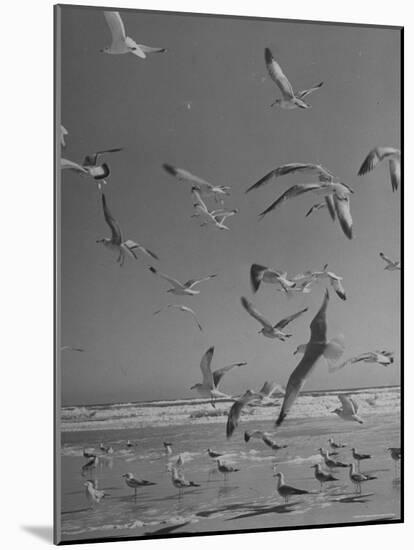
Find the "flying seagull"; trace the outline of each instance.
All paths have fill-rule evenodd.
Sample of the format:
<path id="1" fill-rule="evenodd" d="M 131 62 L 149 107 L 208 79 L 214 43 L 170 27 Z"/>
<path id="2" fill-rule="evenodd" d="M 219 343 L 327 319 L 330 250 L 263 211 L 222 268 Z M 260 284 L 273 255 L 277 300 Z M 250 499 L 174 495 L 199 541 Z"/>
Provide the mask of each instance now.
<path id="1" fill-rule="evenodd" d="M 177 309 L 181 311 L 190 313 L 194 319 L 200 331 L 204 330 L 199 322 L 197 317 L 194 311 L 190 308 L 184 305 L 174 304 L 169 304 L 169 305 L 154 312 L 154 315 L 158 314 L 165 310 L 169 308 L 173 308 Z"/>
<path id="2" fill-rule="evenodd" d="M 129 240 L 124 241 L 122 235 L 120 227 L 118 223 L 111 213 L 107 205 L 105 194 L 102 191 L 102 201 L 104 218 L 111 231 L 111 239 L 105 238 L 99 239 L 95 242 L 101 243 L 108 248 L 117 252 L 118 254 L 117 262 L 122 266 L 123 265 L 127 254 L 137 260 L 137 251 L 158 260 L 158 257 L 148 249 L 136 242 Z"/>
<path id="3" fill-rule="evenodd" d="M 302 390 L 307 378 L 325 352 L 328 344 L 326 335 L 327 331 L 326 312 L 329 300 L 329 292 L 326 290 L 323 302 L 319 310 L 313 319 L 310 325 L 311 336 L 304 352 L 304 356 L 299 363 L 290 376 L 287 385 L 284 400 L 278 418 L 276 422 L 276 426 L 280 426 L 291 408 L 296 398 Z"/>
<path id="4" fill-rule="evenodd" d="M 224 225 L 224 221 L 229 217 L 234 215 L 238 213 L 238 209 L 229 210 L 223 209 L 209 210 L 207 206 L 203 200 L 198 192 L 197 188 L 193 187 L 191 191 L 195 202 L 194 201 L 193 205 L 196 211 L 191 217 L 203 217 L 204 221 L 202 222 L 201 226 L 212 225 L 218 229 L 223 230 L 229 230 L 228 226 Z"/>
<path id="5" fill-rule="evenodd" d="M 367 363 L 378 364 L 382 366 L 390 366 L 394 361 L 394 353 L 390 351 L 386 350 L 380 350 L 378 351 L 366 352 L 352 358 L 348 359 L 339 365 L 331 368 L 331 371 L 339 370 L 347 366 L 362 362 Z"/>
<path id="6" fill-rule="evenodd" d="M 191 279 L 184 283 L 182 283 L 177 280 L 162 273 L 153 267 L 152 266 L 148 269 L 154 274 L 155 274 L 169 282 L 172 287 L 166 291 L 175 295 L 186 296 L 191 296 L 198 295 L 201 291 L 193 288 L 202 282 L 215 278 L 218 274 L 213 274 L 203 278 L 197 280 Z"/>
<path id="7" fill-rule="evenodd" d="M 89 155 L 86 155 L 84 160 L 83 162 L 83 166 L 84 168 L 89 167 L 94 167 L 98 166 L 98 161 L 100 156 L 110 153 L 119 152 L 123 150 L 123 148 L 110 148 L 112 149 L 108 149 L 95 152 Z"/>
<path id="8" fill-rule="evenodd" d="M 231 437 L 238 424 L 242 409 L 250 403 L 259 401 L 261 397 L 258 393 L 249 389 L 237 400 L 236 400 L 230 409 L 228 416 L 226 427 L 226 433 L 227 439 Z"/>
<path id="9" fill-rule="evenodd" d="M 384 253 L 380 252 L 379 254 L 380 256 L 386 263 L 387 264 L 384 269 L 387 270 L 392 271 L 397 270 L 401 270 L 400 261 L 394 261 L 387 257 Z"/>
<path id="10" fill-rule="evenodd" d="M 203 397 L 211 398 L 212 400 L 218 397 L 229 397 L 228 395 L 221 392 L 218 389 L 221 380 L 226 373 L 236 367 L 245 366 L 247 362 L 236 362 L 229 365 L 213 371 L 211 369 L 211 364 L 214 353 L 214 346 L 211 346 L 204 354 L 201 359 L 200 368 L 202 373 L 203 381 L 194 385 L 190 388 L 195 390 Z"/>
<path id="11" fill-rule="evenodd" d="M 324 197 L 324 202 L 321 202 L 313 205 L 306 214 L 305 217 L 309 217 L 312 213 L 321 210 L 319 209 L 327 208 L 331 218 L 334 222 L 336 219 L 336 213 L 334 201 L 332 197 L 333 196 L 328 195 Z"/>
<path id="12" fill-rule="evenodd" d="M 89 176 L 94 180 L 98 182 L 97 184 L 99 191 L 101 188 L 101 184 L 107 184 L 105 179 L 110 173 L 109 166 L 105 163 L 95 166 L 84 166 L 65 158 L 61 158 L 61 162 L 60 165 L 62 170 L 69 170 L 84 176 L 84 175 Z"/>
<path id="13" fill-rule="evenodd" d="M 266 48 L 265 51 L 265 61 L 267 69 L 271 78 L 279 88 L 282 94 L 282 99 L 276 99 L 271 106 L 276 105 L 284 109 L 304 108 L 305 109 L 311 106 L 302 100 L 305 97 L 321 87 L 324 83 L 322 82 L 308 89 L 298 92 L 294 92 L 291 84 L 279 65 L 273 57 L 270 49 Z"/>
<path id="14" fill-rule="evenodd" d="M 263 326 L 259 333 L 268 338 L 276 338 L 284 342 L 287 338 L 291 337 L 291 334 L 287 334 L 281 330 L 291 322 L 300 316 L 308 310 L 308 308 L 306 308 L 281 320 L 274 325 L 265 318 L 253 305 L 247 298 L 243 297 L 241 299 L 242 305 L 247 312 Z"/>
<path id="15" fill-rule="evenodd" d="M 308 271 L 297 275 L 292 279 L 295 281 L 307 282 L 311 282 L 326 279 L 328 280 L 335 292 L 341 300 L 346 300 L 346 293 L 342 283 L 343 278 L 328 270 L 328 264 L 325 264 L 322 271 Z"/>
<path id="16" fill-rule="evenodd" d="M 359 176 L 363 175 L 372 170 L 377 166 L 377 164 L 383 160 L 388 160 L 390 173 L 391 184 L 393 192 L 397 190 L 400 183 L 401 177 L 400 173 L 401 169 L 401 151 L 398 149 L 390 147 L 377 147 L 372 149 L 363 162 L 358 172 Z"/>
<path id="17" fill-rule="evenodd" d="M 124 54 L 131 53 L 140 58 L 146 58 L 147 54 L 156 53 L 161 53 L 166 51 L 166 48 L 152 47 L 141 44 L 137 44 L 133 39 L 127 36 L 123 22 L 118 11 L 104 11 L 104 16 L 110 30 L 112 39 L 112 42 L 110 46 L 99 51 L 109 54 Z"/>
<path id="18" fill-rule="evenodd" d="M 186 170 L 172 166 L 172 165 L 166 163 L 162 165 L 166 172 L 175 177 L 179 180 L 186 183 L 191 184 L 191 186 L 197 190 L 204 196 L 213 196 L 216 201 L 221 198 L 230 194 L 231 187 L 225 186 L 214 185 L 207 181 L 197 176 Z"/>
<path id="19" fill-rule="evenodd" d="M 271 269 L 265 266 L 257 264 L 252 264 L 250 271 L 250 279 L 251 285 L 253 292 L 257 292 L 262 282 L 270 284 L 277 284 L 281 286 L 283 290 L 292 289 L 297 284 L 293 281 L 289 280 L 286 272 Z"/>
<path id="20" fill-rule="evenodd" d="M 309 163 L 289 163 L 277 167 L 266 174 L 262 178 L 252 185 L 246 190 L 246 193 L 259 188 L 282 176 L 298 174 L 300 175 L 313 176 L 317 176 L 320 182 L 332 182 L 335 176 L 324 167 L 322 165 Z"/>
<path id="21" fill-rule="evenodd" d="M 337 408 L 331 412 L 335 413 L 344 420 L 349 421 L 354 421 L 363 424 L 363 421 L 357 414 L 359 407 L 355 400 L 351 397 L 340 393 L 337 397 L 338 397 L 341 402 L 342 406 L 341 408 Z"/>

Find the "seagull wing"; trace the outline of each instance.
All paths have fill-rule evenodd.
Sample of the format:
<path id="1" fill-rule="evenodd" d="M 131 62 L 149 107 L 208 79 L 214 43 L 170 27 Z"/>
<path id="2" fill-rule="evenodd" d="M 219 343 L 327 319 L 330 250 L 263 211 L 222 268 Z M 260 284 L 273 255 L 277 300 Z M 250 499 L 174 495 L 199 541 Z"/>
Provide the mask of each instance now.
<path id="1" fill-rule="evenodd" d="M 306 97 L 308 95 L 312 93 L 322 87 L 324 83 L 323 82 L 319 82 L 321 83 L 315 85 L 312 87 L 308 89 L 297 92 L 295 95 L 298 99 L 302 99 Z"/>
<path id="2" fill-rule="evenodd" d="M 340 195 L 335 193 L 333 197 L 336 212 L 341 227 L 344 233 L 348 238 L 348 239 L 352 239 L 352 226 L 353 222 L 350 210 L 349 196 L 344 194 Z"/>
<path id="3" fill-rule="evenodd" d="M 153 47 L 141 44 L 138 45 L 143 52 L 147 54 L 156 53 L 163 53 L 167 50 L 165 48 L 157 47 Z"/>
<path id="4" fill-rule="evenodd" d="M 397 158 L 392 158 L 389 160 L 389 164 L 390 174 L 391 180 L 392 190 L 395 191 L 397 190 L 400 183 L 400 177 L 401 177 L 400 173 L 401 169 L 400 163 L 400 159 L 399 157 Z"/>
<path id="5" fill-rule="evenodd" d="M 320 203 L 319 203 L 312 206 L 306 214 L 305 217 L 307 217 L 313 213 L 313 212 L 326 207 L 328 205 L 324 202 Z"/>
<path id="6" fill-rule="evenodd" d="M 184 287 L 190 289 L 199 284 L 202 282 L 209 280 L 213 278 L 217 277 L 217 274 L 213 274 L 203 278 L 195 280 L 196 279 L 191 279 L 187 281 L 184 285 Z"/>
<path id="7" fill-rule="evenodd" d="M 274 328 L 278 329 L 282 329 L 295 319 L 299 317 L 308 310 L 308 308 L 304 308 L 304 309 L 285 318 L 278 322 L 274 327 Z"/>
<path id="8" fill-rule="evenodd" d="M 65 138 L 66 135 L 68 135 L 68 132 L 65 127 L 61 124 L 60 127 L 60 142 L 63 147 L 66 145 Z"/>
<path id="9" fill-rule="evenodd" d="M 243 366 L 247 364 L 246 362 L 238 362 L 221 368 L 214 371 L 213 374 L 213 380 L 215 388 L 218 388 L 218 386 L 225 373 L 226 373 L 236 367 L 238 367 Z"/>
<path id="10" fill-rule="evenodd" d="M 126 38 L 126 34 L 124 25 L 119 13 L 120 12 L 114 11 L 104 11 L 104 16 L 110 30 L 112 37 L 112 46 L 120 42 L 124 42 Z"/>
<path id="11" fill-rule="evenodd" d="M 139 244 L 131 240 L 126 240 L 123 244 L 127 249 L 133 256 L 136 260 L 137 258 L 135 251 L 138 250 L 143 253 L 157 260 L 159 260 L 158 256 L 150 250 Z"/>
<path id="12" fill-rule="evenodd" d="M 248 390 L 241 398 L 234 403 L 230 409 L 228 416 L 226 427 L 226 433 L 227 439 L 231 437 L 238 424 L 242 409 L 250 402 L 258 398 L 254 393 Z"/>
<path id="13" fill-rule="evenodd" d="M 398 158 L 400 157 L 400 151 L 397 149 L 389 147 L 377 147 L 372 149 L 364 160 L 358 172 L 358 175 L 363 175 L 372 170 L 381 161 L 385 158 L 391 157 Z"/>
<path id="14" fill-rule="evenodd" d="M 123 148 L 110 148 L 112 149 L 108 149 L 100 151 L 94 152 L 93 154 L 89 155 L 86 156 L 84 162 L 83 161 L 84 166 L 96 166 L 99 156 L 109 153 L 118 152 L 123 150 Z"/>
<path id="15" fill-rule="evenodd" d="M 171 305 L 167 307 L 171 307 L 179 309 L 182 311 L 190 313 L 194 319 L 200 331 L 204 330 L 203 329 L 195 313 L 192 309 L 187 306 L 181 305 Z"/>
<path id="16" fill-rule="evenodd" d="M 266 66 L 270 76 L 279 88 L 281 90 L 282 96 L 286 99 L 291 99 L 295 98 L 292 86 L 279 65 L 274 59 L 270 50 L 267 47 L 265 50 L 265 58 Z"/>
<path id="17" fill-rule="evenodd" d="M 272 324 L 265 318 L 262 315 L 252 304 L 251 302 L 244 297 L 242 297 L 241 300 L 242 305 L 246 311 L 264 327 L 270 330 L 273 328 Z"/>
<path id="18" fill-rule="evenodd" d="M 116 245 L 122 245 L 122 235 L 120 227 L 118 223 L 112 215 L 107 205 L 106 198 L 105 194 L 102 191 L 102 201 L 104 216 L 104 218 L 111 230 L 111 242 Z"/>
<path id="19" fill-rule="evenodd" d="M 190 172 L 183 169 L 177 168 L 165 163 L 163 167 L 168 173 L 174 176 L 180 180 L 197 186 L 204 187 L 209 187 L 209 188 L 213 187 L 212 184 L 195 175 Z"/>
<path id="20" fill-rule="evenodd" d="M 289 164 L 282 165 L 269 172 L 258 181 L 247 189 L 246 193 L 254 189 L 256 189 L 270 182 L 273 177 L 276 178 L 286 175 L 296 173 L 310 175 L 317 175 L 320 179 L 320 181 L 332 181 L 333 177 L 334 177 L 327 169 L 320 165 L 305 163 L 287 163 Z"/>
<path id="21" fill-rule="evenodd" d="M 87 170 L 77 163 L 61 157 L 61 161 L 60 165 L 62 170 L 63 170 L 67 169 L 86 174 L 88 174 Z"/>
<path id="22" fill-rule="evenodd" d="M 332 220 L 335 221 L 336 217 L 336 213 L 335 208 L 333 197 L 331 195 L 327 195 L 326 197 L 325 195 L 325 202 Z"/>
<path id="23" fill-rule="evenodd" d="M 260 216 L 263 217 L 285 201 L 308 192 L 320 189 L 320 184 L 316 183 L 309 183 L 305 184 L 298 184 L 291 187 L 286 191 L 277 199 L 266 209 L 260 213 Z"/>
<path id="24" fill-rule="evenodd" d="M 153 267 L 152 266 L 149 268 L 152 273 L 156 274 L 162 278 L 168 281 L 174 288 L 179 289 L 183 289 L 184 285 L 182 283 L 175 279 L 159 271 Z"/>
<path id="25" fill-rule="evenodd" d="M 203 384 L 208 386 L 212 389 L 214 389 L 214 382 L 212 373 L 211 368 L 211 363 L 214 352 L 214 345 L 206 351 L 201 360 L 200 367 L 202 373 L 203 379 Z"/>
<path id="26" fill-rule="evenodd" d="M 213 219 L 214 219 L 209 210 L 207 206 L 196 189 L 192 187 L 192 193 L 196 201 L 197 202 L 193 205 L 196 207 L 197 205 L 202 211 Z"/>
<path id="27" fill-rule="evenodd" d="M 343 354 L 345 347 L 344 340 L 343 336 L 337 336 L 329 341 L 326 347 L 324 352 L 324 356 L 327 362 L 329 372 L 333 372 L 341 368 L 341 366 L 337 367 L 336 364 L 339 359 Z"/>
<path id="28" fill-rule="evenodd" d="M 350 414 L 352 415 L 356 413 L 356 412 L 353 400 L 348 396 L 343 394 L 339 394 L 338 397 L 342 405 L 343 412 L 346 414 Z"/>
<path id="29" fill-rule="evenodd" d="M 341 298 L 342 300 L 346 300 L 346 295 L 345 290 L 342 284 L 341 279 L 337 278 L 329 277 L 330 283 L 334 290 L 340 299 Z"/>

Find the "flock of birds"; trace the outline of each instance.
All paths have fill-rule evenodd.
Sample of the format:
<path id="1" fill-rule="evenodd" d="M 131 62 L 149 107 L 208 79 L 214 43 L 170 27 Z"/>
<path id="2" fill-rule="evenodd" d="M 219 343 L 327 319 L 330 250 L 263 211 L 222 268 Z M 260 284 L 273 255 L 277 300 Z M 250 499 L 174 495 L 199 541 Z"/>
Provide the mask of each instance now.
<path id="1" fill-rule="evenodd" d="M 320 359 L 325 359 L 331 371 L 359 363 L 374 363 L 385 366 L 392 365 L 394 358 L 390 350 L 368 351 L 339 363 L 345 347 L 341 336 L 328 340 L 326 315 L 330 297 L 326 288 L 322 304 L 310 324 L 310 340 L 305 344 L 299 345 L 295 352 L 304 355 L 289 377 L 286 389 L 266 381 L 259 391 L 249 389 L 240 397 L 232 397 L 219 390 L 220 381 L 227 372 L 246 363 L 236 362 L 216 370 L 210 370 L 215 347 L 210 347 L 201 358 L 202 382 L 191 386 L 203 397 L 211 399 L 212 406 L 217 398 L 231 398 L 234 402 L 229 411 L 226 427 L 226 436 L 230 439 L 238 425 L 243 408 L 258 406 L 271 402 L 271 396 L 277 389 L 285 395 L 276 423 L 276 428 L 282 424 L 310 374 Z M 306 217 L 326 207 L 333 221 L 337 221 L 347 239 L 353 239 L 353 223 L 350 206 L 354 190 L 322 165 L 307 163 L 291 163 L 277 166 L 248 188 L 246 193 L 258 190 L 286 176 L 298 174 L 315 181 L 292 185 L 260 213 L 260 219 L 275 211 L 290 199 L 309 193 L 321 200 L 313 205 Z M 110 231 L 110 236 L 96 241 L 117 254 L 117 263 L 122 266 L 127 258 L 137 259 L 139 253 L 154 260 L 160 260 L 156 253 L 138 242 L 124 238 L 120 225 L 109 209 L 107 197 L 102 186 L 106 184 L 111 172 L 106 157 L 123 150 L 119 147 L 99 151 L 87 155 L 81 164 L 61 157 L 61 169 L 72 171 L 96 183 L 100 194 L 104 219 Z M 192 216 L 203 226 L 211 226 L 219 230 L 230 230 L 227 219 L 238 214 L 238 210 L 225 207 L 224 202 L 231 193 L 231 187 L 212 184 L 186 170 L 164 163 L 163 167 L 166 173 L 190 187 L 193 204 Z M 310 293 L 315 285 L 326 281 L 341 300 L 347 300 L 342 278 L 325 266 L 319 271 L 307 271 L 294 275 L 254 263 L 250 271 L 250 280 L 253 293 L 257 292 L 262 284 L 275 285 L 277 291 L 289 296 L 295 293 Z M 265 48 L 265 63 L 269 76 L 279 89 L 282 95 L 271 104 L 284 109 L 310 108 L 304 99 L 324 86 L 322 82 L 302 91 L 296 92 L 269 49 Z M 115 11 L 103 11 L 104 17 L 111 33 L 112 43 L 101 51 L 108 54 L 131 54 L 145 59 L 149 54 L 166 52 L 165 48 L 141 45 L 127 35 L 120 14 Z M 285 328 L 309 310 L 305 308 L 275 323 L 267 319 L 244 295 L 241 299 L 242 308 L 261 326 L 259 333 L 263 336 L 284 342 L 292 336 Z M 375 147 L 366 157 L 357 174 L 362 176 L 384 161 L 388 161 L 392 191 L 396 191 L 400 183 L 401 151 L 391 147 Z M 217 273 L 182 282 L 150 265 L 151 274 L 169 283 L 168 293 L 181 297 L 193 297 L 201 293 L 200 284 L 215 278 Z M 362 483 L 374 478 L 360 472 L 354 464 L 341 464 L 321 448 L 326 468 L 349 467 L 349 477 L 359 491 Z M 364 422 L 358 415 L 358 405 L 350 395 L 338 394 L 342 406 L 333 411 L 343 420 Z M 172 483 L 181 493 L 185 488 L 197 486 L 195 482 L 186 480 L 180 464 L 170 466 Z M 286 485 L 283 473 L 276 472 L 278 492 L 287 502 L 290 496 L 308 492 Z M 199 330 L 203 328 L 194 310 L 184 304 L 169 304 L 153 313 L 157 315 L 168 310 L 184 312 L 192 317 Z M 237 469 L 226 463 L 220 454 L 209 449 L 209 455 L 217 461 L 217 468 L 226 477 Z M 260 432 L 245 432 L 246 443 L 252 437 L 261 437 L 265 444 L 276 450 L 281 448 L 271 435 Z M 137 488 L 154 484 L 135 478 L 132 473 L 125 473 L 125 483 L 137 493 Z M 320 484 L 336 480 L 333 475 L 322 470 L 319 463 L 312 466 Z M 85 485 L 89 496 L 97 503 L 105 493 L 98 490 L 92 481 L 87 481 Z M 381 252 L 380 256 L 388 271 L 401 270 L 400 262 L 391 259 Z M 60 144 L 65 148 L 68 131 L 60 125 Z M 92 454 L 82 473 L 96 466 L 97 456 Z M 401 450 L 393 448 L 389 450 L 394 461 L 400 460 Z M 359 463 L 370 455 L 361 455 L 353 448 L 353 458 Z M 81 348 L 61 346 L 61 351 L 85 351 Z M 340 446 L 331 441 L 331 448 L 336 452 Z M 171 452 L 171 445 L 165 444 L 166 454 Z"/>

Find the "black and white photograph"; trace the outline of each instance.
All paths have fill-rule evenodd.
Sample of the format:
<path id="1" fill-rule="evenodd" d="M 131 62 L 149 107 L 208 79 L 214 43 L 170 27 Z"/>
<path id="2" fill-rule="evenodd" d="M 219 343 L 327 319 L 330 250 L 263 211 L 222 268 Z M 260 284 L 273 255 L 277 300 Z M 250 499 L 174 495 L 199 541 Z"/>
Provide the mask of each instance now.
<path id="1" fill-rule="evenodd" d="M 402 346 L 402 225 L 403 183 L 402 135 L 403 27 L 169 12 L 57 4 L 54 8 L 55 58 L 55 526 L 55 543 L 157 538 L 403 522 L 403 438 L 401 422 Z"/>

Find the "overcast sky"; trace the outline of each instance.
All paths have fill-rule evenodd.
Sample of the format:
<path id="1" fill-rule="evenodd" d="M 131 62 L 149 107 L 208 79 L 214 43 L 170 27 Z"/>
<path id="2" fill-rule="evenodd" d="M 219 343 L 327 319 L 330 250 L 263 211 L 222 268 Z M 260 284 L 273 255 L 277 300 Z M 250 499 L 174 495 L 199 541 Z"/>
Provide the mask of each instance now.
<path id="1" fill-rule="evenodd" d="M 243 359 L 249 364 L 227 375 L 221 389 L 234 394 L 272 379 L 284 385 L 298 361 L 293 349 L 309 339 L 309 322 L 320 305 L 324 287 L 316 285 L 311 294 L 287 298 L 267 284 L 253 297 L 249 286 L 249 268 L 253 261 L 295 274 L 308 269 L 318 269 L 325 263 L 343 278 L 348 300 L 344 303 L 332 292 L 328 312 L 328 336 L 345 335 L 345 357 L 380 348 L 396 351 L 396 366 L 389 368 L 366 365 L 351 367 L 329 376 L 323 363 L 313 372 L 306 389 L 353 387 L 399 383 L 400 300 L 399 273 L 384 271 L 379 251 L 399 259 L 400 192 L 392 193 L 386 164 L 360 179 L 356 174 L 365 155 L 376 145 L 400 146 L 400 31 L 389 29 L 174 15 L 121 12 L 128 35 L 140 43 L 168 48 L 168 52 L 142 60 L 132 55 L 112 56 L 98 51 L 110 43 L 110 34 L 101 10 L 70 7 L 62 8 L 62 122 L 69 132 L 63 156 L 80 163 L 87 153 L 110 147 L 125 147 L 124 151 L 107 158 L 112 172 L 105 190 L 109 206 L 122 228 L 125 237 L 138 241 L 160 255 L 159 269 L 182 281 L 218 272 L 218 278 L 202 284 L 200 296 L 179 299 L 166 293 L 167 283 L 148 272 L 149 258 L 129 261 L 120 269 L 113 255 L 95 240 L 109 235 L 95 186 L 72 172 L 62 174 L 62 211 L 61 343 L 85 348 L 85 353 L 62 352 L 62 404 L 130 401 L 197 396 L 188 388 L 201 379 L 199 360 L 209 346 L 215 345 L 213 368 Z M 271 169 L 287 162 L 319 162 L 356 190 L 351 200 L 355 239 L 349 241 L 323 210 L 305 219 L 305 213 L 315 201 L 311 196 L 293 199 L 259 223 L 257 215 L 291 184 L 305 181 L 292 175 L 246 196 L 244 190 Z M 193 218 L 189 188 L 162 171 L 164 161 L 183 168 L 215 183 L 233 187 L 226 206 L 239 208 L 240 214 L 229 220 L 230 232 L 201 228 Z M 263 49 L 268 46 L 297 90 L 324 80 L 323 89 L 308 97 L 313 109 L 284 111 L 268 107 L 280 93 L 266 72 Z M 287 344 L 258 335 L 259 326 L 240 306 L 241 295 L 249 297 L 268 318 L 275 321 L 308 305 L 310 311 L 289 327 L 293 335 Z M 181 303 L 194 308 L 205 330 L 201 333 L 186 314 L 172 310 L 155 317 L 152 312 L 169 303 Z"/>

